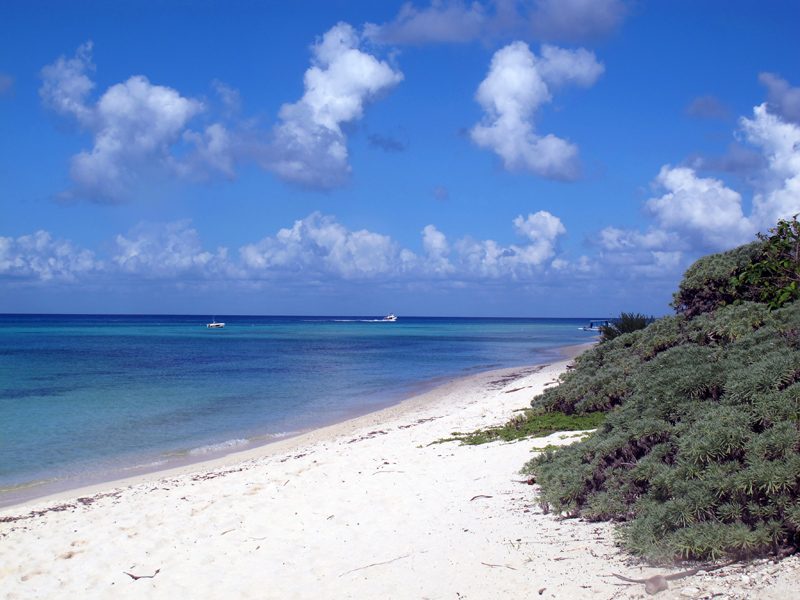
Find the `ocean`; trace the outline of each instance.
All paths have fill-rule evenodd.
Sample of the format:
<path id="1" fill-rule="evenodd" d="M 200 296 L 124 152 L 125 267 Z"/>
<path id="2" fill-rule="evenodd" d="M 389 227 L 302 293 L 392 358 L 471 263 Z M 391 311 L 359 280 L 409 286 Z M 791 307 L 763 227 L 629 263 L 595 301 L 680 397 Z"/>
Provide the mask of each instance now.
<path id="1" fill-rule="evenodd" d="M 555 348 L 594 340 L 594 334 L 578 330 L 590 319 L 459 318 L 401 317 L 391 324 L 372 317 L 280 317 L 216 315 L 225 328 L 208 329 L 209 317 L 165 315 L 7 315 L 0 317 L 0 506 L 40 495 L 44 489 L 67 489 L 194 460 L 198 461 L 265 443 L 383 408 L 441 381 L 482 370 L 550 362 L 559 356 Z"/>

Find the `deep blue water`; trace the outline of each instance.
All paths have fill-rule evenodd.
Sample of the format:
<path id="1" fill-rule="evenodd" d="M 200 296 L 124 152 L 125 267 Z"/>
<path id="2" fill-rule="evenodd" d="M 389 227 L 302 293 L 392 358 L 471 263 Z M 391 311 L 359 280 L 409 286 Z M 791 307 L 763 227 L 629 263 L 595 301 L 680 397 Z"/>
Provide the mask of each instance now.
<path id="1" fill-rule="evenodd" d="M 365 413 L 411 394 L 420 384 L 477 370 L 543 363 L 554 358 L 553 348 L 592 341 L 592 334 L 578 330 L 588 319 L 399 318 L 395 323 L 374 322 L 374 317 L 273 317 L 217 316 L 227 327 L 215 330 L 206 328 L 208 316 L 0 315 L 0 493 L 37 481 L 117 477 L 132 467 L 163 464 L 227 448 L 240 448 Z"/>

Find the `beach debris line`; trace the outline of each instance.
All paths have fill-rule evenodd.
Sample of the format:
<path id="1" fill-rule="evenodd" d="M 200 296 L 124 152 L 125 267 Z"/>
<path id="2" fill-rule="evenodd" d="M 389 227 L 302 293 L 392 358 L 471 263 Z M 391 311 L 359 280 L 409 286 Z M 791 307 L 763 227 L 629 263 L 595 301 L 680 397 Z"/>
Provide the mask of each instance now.
<path id="1" fill-rule="evenodd" d="M 389 432 L 381 430 L 376 431 L 372 431 L 365 435 L 357 438 L 354 438 L 346 442 L 348 444 L 374 438 L 378 435 L 385 435 Z"/>
<path id="2" fill-rule="evenodd" d="M 424 423 L 443 418 L 441 416 L 432 417 L 417 419 L 414 423 L 402 425 L 398 426 L 398 429 L 406 429 Z"/>
<path id="3" fill-rule="evenodd" d="M 77 498 L 74 502 L 63 503 L 48 507 L 42 510 L 35 510 L 23 515 L 14 516 L 0 517 L 0 523 L 6 523 L 35 518 L 43 516 L 51 512 L 63 512 L 81 507 L 88 507 L 98 500 L 107 497 L 119 498 L 122 494 L 122 490 L 115 490 L 107 493 L 101 493 L 91 496 Z"/>
<path id="4" fill-rule="evenodd" d="M 520 379 L 539 372 L 546 367 L 551 366 L 548 364 L 544 364 L 515 370 L 514 372 L 503 375 L 499 379 L 489 382 L 489 385 L 494 389 L 501 388 L 516 380 Z"/>

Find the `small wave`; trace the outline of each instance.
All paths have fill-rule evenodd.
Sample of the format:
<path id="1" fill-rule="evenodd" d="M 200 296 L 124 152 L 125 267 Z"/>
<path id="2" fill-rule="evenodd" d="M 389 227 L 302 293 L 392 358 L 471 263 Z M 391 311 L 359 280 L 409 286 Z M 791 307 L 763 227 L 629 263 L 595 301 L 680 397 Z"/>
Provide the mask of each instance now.
<path id="1" fill-rule="evenodd" d="M 277 438 L 281 438 L 293 436 L 298 435 L 302 433 L 302 431 L 287 431 L 285 432 L 280 432 L 267 434 L 263 437 L 268 439 Z"/>
<path id="2" fill-rule="evenodd" d="M 249 443 L 249 441 L 245 439 L 240 438 L 225 441 L 223 442 L 201 446 L 193 449 L 188 452 L 189 455 L 196 455 L 219 451 Z"/>
<path id="3" fill-rule="evenodd" d="M 129 471 L 135 471 L 143 469 L 151 469 L 155 467 L 159 467 L 168 463 L 167 459 L 157 459 L 150 462 L 133 466 L 129 466 L 123 467 L 120 470 L 124 472 Z"/>
<path id="4" fill-rule="evenodd" d="M 50 479 L 39 479 L 31 481 L 4 485 L 0 485 L 0 495 L 10 493 L 23 491 L 37 487 L 47 483 L 58 481 L 63 478 L 54 478 Z"/>

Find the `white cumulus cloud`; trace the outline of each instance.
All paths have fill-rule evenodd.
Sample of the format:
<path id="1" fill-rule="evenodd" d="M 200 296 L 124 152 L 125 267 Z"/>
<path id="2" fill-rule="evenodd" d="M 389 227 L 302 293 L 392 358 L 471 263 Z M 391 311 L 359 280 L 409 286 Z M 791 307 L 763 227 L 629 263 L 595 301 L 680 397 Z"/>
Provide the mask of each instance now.
<path id="1" fill-rule="evenodd" d="M 604 250 L 609 251 L 625 251 L 635 249 L 643 249 L 649 251 L 655 251 L 680 246 L 680 238 L 674 232 L 670 233 L 663 230 L 651 227 L 643 234 L 635 230 L 621 229 L 609 226 L 598 232 L 593 242 Z"/>
<path id="2" fill-rule="evenodd" d="M 790 219 L 800 212 L 800 124 L 790 120 L 794 89 L 784 81 L 762 74 L 761 81 L 767 85 L 770 101 L 755 107 L 751 118 L 740 117 L 736 144 L 731 145 L 728 156 L 714 159 L 696 158 L 686 161 L 694 167 L 664 165 L 652 184 L 662 194 L 644 202 L 644 211 L 658 223 L 644 232 L 608 227 L 589 237 L 588 244 L 598 249 L 593 268 L 603 270 L 610 265 L 616 265 L 618 270 L 653 275 L 686 265 L 688 261 L 710 251 L 722 251 L 753 240 L 758 232 L 765 233 L 781 219 Z M 742 179 L 753 192 L 749 212 L 740 192 L 730 188 L 719 178 L 698 176 L 698 169 L 719 171 L 747 176 Z"/>
<path id="3" fill-rule="evenodd" d="M 360 279 L 395 274 L 402 271 L 403 265 L 413 257 L 389 237 L 365 230 L 350 231 L 331 216 L 323 216 L 318 210 L 304 219 L 296 221 L 291 229 L 282 229 L 273 237 L 264 238 L 260 242 L 242 247 L 239 251 L 243 266 L 256 277 L 268 277 L 275 273 L 292 274 L 302 279 L 326 278 L 333 276 L 348 279 Z"/>
<path id="4" fill-rule="evenodd" d="M 697 163 L 702 167 L 727 166 L 732 162 L 747 166 L 748 182 L 754 186 L 750 213 L 746 215 L 741 194 L 725 185 L 724 181 L 711 177 L 700 177 L 694 168 L 664 165 L 655 180 L 655 186 L 667 192 L 659 197 L 649 199 L 645 204 L 646 211 L 655 218 L 661 228 L 679 235 L 690 247 L 707 250 L 725 250 L 754 239 L 756 232 L 765 232 L 781 219 L 788 219 L 800 212 L 800 125 L 770 110 L 769 103 L 754 107 L 752 118 L 739 118 L 739 133 L 741 139 L 758 150 L 740 149 L 738 145 L 733 146 L 734 152 L 724 159 L 701 160 Z"/>
<path id="5" fill-rule="evenodd" d="M 83 125 L 91 124 L 93 115 L 91 108 L 86 105 L 87 98 L 95 84 L 86 73 L 94 71 L 95 67 L 91 61 L 92 42 L 89 41 L 79 47 L 76 52 L 75 58 L 69 59 L 63 56 L 59 57 L 53 64 L 43 68 L 40 73 L 43 83 L 39 93 L 44 105 L 60 114 L 74 116 Z"/>
<path id="6" fill-rule="evenodd" d="M 551 90 L 571 83 L 583 86 L 591 86 L 604 71 L 604 66 L 596 60 L 594 54 L 582 49 L 572 51 L 546 45 L 542 47 L 541 57 L 537 57 L 524 42 L 515 42 L 494 53 L 488 75 L 478 88 L 476 99 L 486 112 L 483 121 L 472 129 L 471 136 L 473 142 L 498 154 L 503 160 L 506 169 L 510 171 L 525 170 L 545 178 L 567 181 L 575 180 L 581 175 L 577 146 L 551 134 L 539 136 L 534 131 L 534 118 L 538 108 L 552 100 Z"/>
<path id="7" fill-rule="evenodd" d="M 103 269 L 102 263 L 96 261 L 94 252 L 78 247 L 69 240 L 53 239 L 49 232 L 39 231 L 31 235 L 14 238 L 0 236 L 0 276 L 14 279 L 44 281 L 74 281 L 98 272 Z"/>
<path id="8" fill-rule="evenodd" d="M 530 240 L 530 244 L 526 246 L 523 252 L 529 264 L 541 264 L 555 255 L 557 239 L 566 233 L 566 229 L 560 219 L 545 211 L 540 211 L 534 214 L 530 213 L 526 220 L 520 215 L 513 222 L 516 233 L 522 237 L 526 237 Z"/>
<path id="9" fill-rule="evenodd" d="M 95 202 L 116 203 L 128 201 L 150 185 L 172 179 L 204 183 L 217 176 L 235 179 L 238 164 L 251 159 L 287 182 L 318 189 L 331 189 L 346 184 L 352 171 L 348 160 L 347 137 L 341 126 L 362 119 L 366 106 L 386 94 L 403 79 L 403 74 L 360 48 L 362 36 L 347 23 L 338 23 L 312 46 L 312 65 L 304 75 L 305 94 L 297 103 L 284 104 L 278 113 L 279 121 L 269 132 L 257 130 L 253 121 L 240 120 L 241 102 L 239 91 L 216 79 L 210 82 L 218 100 L 213 106 L 206 101 L 185 97 L 171 87 L 153 84 L 143 75 L 136 75 L 110 87 L 94 102 L 92 42 L 82 45 L 72 59 L 63 56 L 41 70 L 40 96 L 45 107 L 60 115 L 73 119 L 79 128 L 92 134 L 93 147 L 72 156 L 70 174 L 73 186 L 58 196 L 65 200 L 88 199 Z M 206 118 L 202 127 L 192 129 L 191 124 L 201 113 Z"/>
<path id="10" fill-rule="evenodd" d="M 111 263 L 116 273 L 127 276 L 135 276 L 147 279 L 202 279 L 235 275 L 226 248 L 218 248 L 216 254 L 203 250 L 199 234 L 191 227 L 189 219 L 170 223 L 140 223 L 125 235 L 118 235 L 114 237 Z"/>
<path id="11" fill-rule="evenodd" d="M 62 115 L 73 117 L 81 129 L 90 132 L 93 138 L 93 148 L 73 156 L 69 175 L 75 187 L 61 194 L 66 199 L 83 197 L 102 202 L 124 201 L 141 180 L 172 175 L 191 176 L 190 162 L 175 157 L 173 150 L 184 138 L 190 120 L 207 109 L 199 100 L 182 97 L 175 89 L 153 84 L 143 75 L 131 76 L 125 82 L 113 85 L 93 104 L 88 97 L 95 86 L 88 74 L 95 70 L 91 57 L 92 43 L 88 42 L 79 48 L 74 58 L 61 57 L 52 64 L 42 69 L 40 95 L 45 106 Z M 213 153 L 214 143 L 219 144 L 219 125 L 216 130 L 206 131 L 205 137 L 187 135 L 186 140 L 196 142 L 201 149 L 200 158 L 205 160 L 203 168 L 214 168 L 230 175 L 230 166 Z M 199 159 L 195 156 L 191 159 L 196 163 Z"/>
<path id="12" fill-rule="evenodd" d="M 676 231 L 696 240 L 700 245 L 713 249 L 726 249 L 743 243 L 752 238 L 752 224 L 743 216 L 741 195 L 716 179 L 698 177 L 694 170 L 686 167 L 672 167 L 666 164 L 655 179 L 656 185 L 667 191 L 662 196 L 648 200 L 644 206 L 663 228 Z"/>
<path id="13" fill-rule="evenodd" d="M 492 240 L 477 240 L 468 236 L 451 243 L 435 225 L 428 225 L 421 231 L 424 254 L 418 255 L 387 236 L 365 230 L 351 231 L 331 216 L 323 216 L 318 210 L 304 219 L 296 221 L 291 229 L 282 229 L 274 236 L 240 248 L 241 266 L 254 278 L 269 278 L 277 275 L 310 281 L 337 278 L 348 280 L 382 279 L 387 280 L 447 279 L 456 281 L 486 278 L 524 278 L 541 271 L 556 254 L 558 239 L 567 232 L 560 220 L 545 211 L 513 220 L 515 230 L 526 242 L 505 247 Z"/>
<path id="14" fill-rule="evenodd" d="M 648 228 L 645 234 L 633 229 L 625 229 L 609 226 L 588 237 L 588 245 L 596 247 L 597 251 L 592 260 L 586 257 L 570 266 L 572 271 L 600 278 L 620 278 L 641 277 L 654 278 L 677 275 L 686 268 L 686 252 L 690 247 L 679 234 L 654 227 Z"/>
<path id="15" fill-rule="evenodd" d="M 760 149 L 767 161 L 767 166 L 761 174 L 760 188 L 753 199 L 753 222 L 762 229 L 774 226 L 778 219 L 786 219 L 800 212 L 800 127 L 799 123 L 785 121 L 780 116 L 768 112 L 766 103 L 754 108 L 754 115 L 753 119 L 741 118 L 740 124 L 749 142 Z"/>
<path id="16" fill-rule="evenodd" d="M 520 215 L 513 221 L 515 232 L 521 237 L 527 238 L 530 243 L 522 244 L 513 244 L 505 247 L 492 240 L 477 240 L 468 235 L 454 243 L 454 247 L 457 254 L 457 273 L 463 278 L 498 278 L 525 279 L 541 271 L 548 261 L 555 256 L 558 238 L 566 233 L 566 229 L 558 218 L 545 211 L 540 211 L 525 218 Z"/>
<path id="17" fill-rule="evenodd" d="M 341 127 L 345 123 L 351 122 L 362 118 L 366 104 L 382 96 L 403 80 L 403 74 L 372 55 L 359 49 L 361 37 L 351 25 L 341 22 L 325 33 L 312 48 L 312 66 L 306 71 L 304 79 L 305 92 L 301 100 L 293 104 L 284 104 L 279 111 L 281 122 L 275 126 L 272 152 L 265 165 L 282 179 L 309 187 L 327 189 L 343 185 L 348 180 L 351 170 L 348 161 L 347 138 Z"/>
<path id="18" fill-rule="evenodd" d="M 428 225 L 422 230 L 423 240 L 423 247 L 427 255 L 427 265 L 430 270 L 436 273 L 445 274 L 455 270 L 449 259 L 450 247 L 445 235 L 441 232 L 433 225 Z"/>

